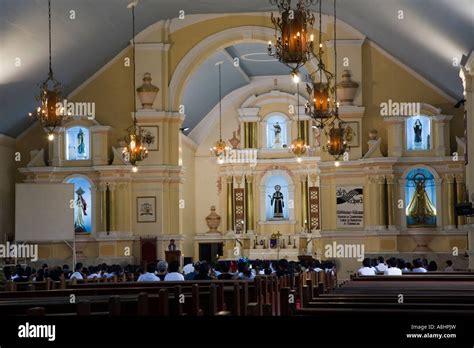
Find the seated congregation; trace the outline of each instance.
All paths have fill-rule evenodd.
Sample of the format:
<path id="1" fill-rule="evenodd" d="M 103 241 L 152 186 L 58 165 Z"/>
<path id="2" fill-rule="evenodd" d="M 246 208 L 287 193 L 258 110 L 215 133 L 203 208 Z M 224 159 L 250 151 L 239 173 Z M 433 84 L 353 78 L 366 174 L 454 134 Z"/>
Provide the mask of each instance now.
<path id="1" fill-rule="evenodd" d="M 380 256 L 377 258 L 365 258 L 362 262 L 362 267 L 357 272 L 358 275 L 363 276 L 373 276 L 378 274 L 389 275 L 400 275 L 410 273 L 419 273 L 434 272 L 438 271 L 438 264 L 433 260 L 429 262 L 427 258 L 417 258 L 412 261 L 412 263 L 408 262 L 400 258 L 390 257 L 385 262 L 384 257 Z M 447 260 L 444 272 L 454 272 L 453 263 L 451 260 Z"/>

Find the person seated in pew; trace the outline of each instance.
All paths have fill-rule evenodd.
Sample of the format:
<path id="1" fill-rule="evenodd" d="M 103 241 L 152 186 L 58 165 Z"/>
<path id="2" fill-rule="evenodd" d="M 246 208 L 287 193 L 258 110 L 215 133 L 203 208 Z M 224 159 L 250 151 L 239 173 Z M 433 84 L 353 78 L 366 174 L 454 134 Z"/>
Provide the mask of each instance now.
<path id="1" fill-rule="evenodd" d="M 408 270 L 408 272 L 411 272 L 413 267 L 412 264 L 413 263 L 407 262 L 406 263 L 406 267 Z"/>
<path id="2" fill-rule="evenodd" d="M 321 268 L 321 264 L 319 260 L 314 260 L 311 267 L 313 271 L 317 272 L 321 272 L 323 269 Z"/>
<path id="3" fill-rule="evenodd" d="M 101 278 L 100 273 L 100 268 L 96 266 L 92 266 L 88 269 L 90 269 L 89 276 L 88 274 L 87 279 L 96 279 Z"/>
<path id="4" fill-rule="evenodd" d="M 422 260 L 422 267 L 426 269 L 427 270 L 428 270 L 428 266 L 429 264 L 428 259 L 424 258 Z"/>
<path id="5" fill-rule="evenodd" d="M 451 260 L 447 260 L 446 263 L 447 267 L 443 270 L 446 272 L 453 272 L 454 270 L 453 266 L 453 262 Z"/>
<path id="6" fill-rule="evenodd" d="M 377 260 L 377 258 L 373 258 L 371 259 L 371 263 L 370 267 L 375 271 L 373 272 L 377 273 L 377 271 L 376 267 L 378 263 Z"/>
<path id="7" fill-rule="evenodd" d="M 402 273 L 401 269 L 397 267 L 397 260 L 393 257 L 392 257 L 386 261 L 389 267 L 384 271 L 384 275 L 402 275 Z"/>
<path id="8" fill-rule="evenodd" d="M 157 270 L 156 274 L 162 281 L 166 279 L 165 278 L 168 272 L 168 268 L 169 266 L 167 262 L 165 261 L 159 261 L 157 265 Z M 178 267 L 179 269 L 179 266 Z"/>
<path id="9" fill-rule="evenodd" d="M 52 269 L 49 273 L 49 278 L 54 281 L 59 281 L 62 279 L 68 279 L 70 278 L 66 278 L 60 266 L 57 267 Z"/>
<path id="10" fill-rule="evenodd" d="M 140 275 L 137 281 L 138 282 L 155 282 L 160 281 L 160 278 L 155 275 L 155 267 L 153 263 L 149 263 L 147 266 L 147 271 Z"/>
<path id="11" fill-rule="evenodd" d="M 387 269 L 387 265 L 386 265 L 383 257 L 381 256 L 379 256 L 377 260 L 378 263 L 377 264 L 376 268 L 377 272 L 382 272 L 382 273 Z"/>
<path id="12" fill-rule="evenodd" d="M 80 263 L 76 263 L 75 269 L 74 273 L 72 273 L 69 279 L 73 280 L 71 279 L 83 280 L 84 278 L 83 274 L 81 272 L 83 268 L 83 264 L 79 262 Z"/>
<path id="13" fill-rule="evenodd" d="M 254 279 L 256 275 L 255 271 L 251 268 L 251 266 L 247 261 L 243 260 L 239 260 L 238 265 L 238 271 L 236 275 L 234 275 L 233 279 L 246 280 L 252 280 Z"/>
<path id="14" fill-rule="evenodd" d="M 413 267 L 412 272 L 415 273 L 425 273 L 428 271 L 423 267 L 423 263 L 421 259 L 420 258 L 416 258 L 418 259 L 413 260 Z"/>
<path id="15" fill-rule="evenodd" d="M 427 271 L 433 272 L 438 270 L 437 263 L 433 260 L 429 262 L 428 266 Z"/>
<path id="16" fill-rule="evenodd" d="M 194 265 L 191 263 L 187 264 L 183 267 L 183 272 L 185 276 L 189 274 L 189 273 L 193 273 L 195 269 L 194 270 Z"/>
<path id="17" fill-rule="evenodd" d="M 398 264 L 398 268 L 401 269 L 402 273 L 407 273 L 411 271 L 407 268 L 407 265 L 405 261 L 406 260 L 401 259 L 397 259 Z"/>
<path id="18" fill-rule="evenodd" d="M 25 273 L 25 269 L 24 269 L 20 266 L 21 267 L 17 268 L 16 273 L 14 277 L 12 277 L 12 280 L 15 282 L 26 282 L 29 280 Z"/>
<path id="19" fill-rule="evenodd" d="M 372 261 L 368 258 L 364 258 L 364 259 L 362 263 L 363 267 L 362 267 L 357 271 L 358 275 L 363 276 L 371 276 L 376 275 L 376 274 L 375 270 L 371 267 L 370 268 L 371 262 Z"/>
<path id="20" fill-rule="evenodd" d="M 33 280 L 36 281 L 44 281 L 45 279 L 44 275 L 44 271 L 43 269 L 39 269 L 36 273 Z"/>
<path id="21" fill-rule="evenodd" d="M 286 259 L 282 259 L 278 261 L 278 269 L 276 270 L 276 274 L 279 278 L 280 277 L 291 273 L 289 271 L 288 268 L 288 262 Z"/>
<path id="22" fill-rule="evenodd" d="M 176 261 L 171 261 L 168 266 L 168 271 L 163 279 L 165 281 L 183 281 L 185 280 L 184 276 L 180 273 L 179 274 L 179 269 L 180 265 L 178 261 L 174 260 Z"/>
<path id="23" fill-rule="evenodd" d="M 199 273 L 200 266 L 200 262 L 198 260 L 193 266 L 193 271 L 186 274 L 185 275 L 185 280 L 194 280 L 195 278 Z"/>
<path id="24" fill-rule="evenodd" d="M 210 268 L 209 264 L 205 261 L 204 261 L 200 263 L 199 268 L 198 274 L 196 275 L 195 276 L 193 280 L 212 280 L 213 278 L 209 275 L 210 273 Z"/>
<path id="25" fill-rule="evenodd" d="M 72 273 L 69 268 L 69 265 L 65 264 L 64 264 L 62 268 L 62 272 L 63 272 L 65 278 L 68 279 L 69 279 Z M 46 268 L 45 272 L 45 276 L 47 277 L 48 271 Z"/>
<path id="26" fill-rule="evenodd" d="M 219 262 L 221 271 L 221 274 L 216 278 L 219 280 L 230 280 L 232 279 L 234 275 L 230 273 L 230 262 Z"/>

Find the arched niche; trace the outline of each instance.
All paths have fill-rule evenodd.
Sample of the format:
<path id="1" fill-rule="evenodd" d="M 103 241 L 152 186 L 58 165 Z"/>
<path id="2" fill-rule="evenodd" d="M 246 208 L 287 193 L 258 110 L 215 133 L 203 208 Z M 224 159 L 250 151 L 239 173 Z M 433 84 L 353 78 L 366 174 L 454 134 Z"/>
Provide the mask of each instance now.
<path id="1" fill-rule="evenodd" d="M 259 219 L 261 223 L 271 224 L 288 223 L 294 224 L 295 216 L 294 210 L 295 192 L 295 186 L 292 178 L 286 170 L 274 169 L 266 172 L 261 178 L 259 187 L 260 203 L 259 211 L 260 213 Z M 273 206 L 270 205 L 271 199 L 275 191 L 274 186 L 277 185 L 281 186 L 281 191 L 285 197 L 283 201 L 285 206 L 283 208 L 283 218 L 273 218 Z"/>
<path id="2" fill-rule="evenodd" d="M 404 171 L 399 181 L 400 187 L 399 196 L 404 202 L 402 213 L 400 215 L 400 224 L 403 229 L 410 228 L 410 229 L 421 228 L 436 228 L 442 226 L 442 192 L 441 185 L 442 181 L 439 175 L 431 166 L 421 165 L 411 166 Z M 412 216 L 410 216 L 410 211 L 417 208 L 421 200 L 428 200 L 435 214 L 433 218 L 427 219 L 426 223 L 417 220 Z M 417 187 L 416 182 L 424 178 L 421 176 L 424 176 L 426 181 L 423 190 L 420 186 L 417 191 Z M 417 192 L 423 194 L 417 198 Z"/>
<path id="3" fill-rule="evenodd" d="M 96 196 L 96 188 L 92 181 L 85 175 L 79 174 L 74 174 L 65 178 L 63 182 L 74 184 L 74 198 L 72 203 L 72 207 L 74 210 L 74 228 L 76 233 L 93 235 L 95 232 L 95 218 Z"/>
<path id="4" fill-rule="evenodd" d="M 292 127 L 291 120 L 288 116 L 280 112 L 272 112 L 264 117 L 261 122 L 262 126 L 262 143 L 265 148 L 275 150 L 287 149 L 291 141 L 291 131 Z"/>

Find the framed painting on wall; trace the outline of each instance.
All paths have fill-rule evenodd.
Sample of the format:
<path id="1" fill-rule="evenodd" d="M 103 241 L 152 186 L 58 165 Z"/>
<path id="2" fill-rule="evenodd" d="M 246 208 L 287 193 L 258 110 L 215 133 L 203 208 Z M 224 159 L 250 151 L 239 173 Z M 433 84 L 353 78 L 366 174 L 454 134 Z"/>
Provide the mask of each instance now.
<path id="1" fill-rule="evenodd" d="M 140 131 L 145 138 L 145 144 L 146 148 L 150 151 L 158 151 L 159 149 L 159 136 L 158 138 L 159 134 L 158 126 L 140 126 Z"/>
<path id="2" fill-rule="evenodd" d="M 349 147 L 358 147 L 360 146 L 359 139 L 359 123 L 357 122 L 346 122 L 344 125 L 344 139 Z"/>
<path id="3" fill-rule="evenodd" d="M 137 223 L 145 223 L 156 222 L 156 197 L 137 197 Z"/>

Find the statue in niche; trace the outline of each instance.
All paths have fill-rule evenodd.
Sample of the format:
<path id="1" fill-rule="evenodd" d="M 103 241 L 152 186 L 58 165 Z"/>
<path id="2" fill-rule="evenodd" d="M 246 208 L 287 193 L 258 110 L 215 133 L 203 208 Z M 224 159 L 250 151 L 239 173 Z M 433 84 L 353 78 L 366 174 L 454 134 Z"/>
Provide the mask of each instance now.
<path id="1" fill-rule="evenodd" d="M 279 146 L 281 143 L 281 133 L 282 131 L 281 127 L 277 121 L 273 126 L 274 130 L 274 146 Z"/>
<path id="2" fill-rule="evenodd" d="M 80 187 L 79 188 L 76 192 L 77 196 L 75 213 L 75 217 L 74 226 L 75 232 L 87 232 L 85 227 L 84 216 L 87 216 L 87 204 L 82 195 L 86 192 Z"/>
<path id="3" fill-rule="evenodd" d="M 283 216 L 284 201 L 284 197 L 283 193 L 279 192 L 281 191 L 281 185 L 277 185 L 274 187 L 275 191 L 272 196 L 268 195 L 271 200 L 271 206 L 273 206 L 273 218 L 276 219 L 283 219 L 284 215 Z"/>
<path id="4" fill-rule="evenodd" d="M 416 120 L 414 127 L 414 143 L 418 146 L 420 146 L 422 142 L 422 125 L 420 119 Z"/>
<path id="5" fill-rule="evenodd" d="M 77 150 L 78 154 L 83 156 L 85 153 L 84 135 L 84 134 L 81 128 L 77 136 L 77 141 L 78 145 L 77 146 Z"/>
<path id="6" fill-rule="evenodd" d="M 416 224 L 422 224 L 426 222 L 429 218 L 436 216 L 435 208 L 432 203 L 425 189 L 426 185 L 425 183 L 426 179 L 424 175 L 418 172 L 413 179 L 416 189 L 407 208 L 408 217 L 409 216 L 413 218 Z"/>

